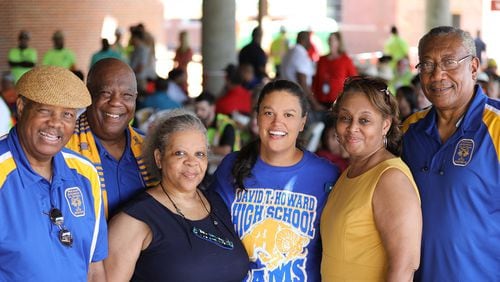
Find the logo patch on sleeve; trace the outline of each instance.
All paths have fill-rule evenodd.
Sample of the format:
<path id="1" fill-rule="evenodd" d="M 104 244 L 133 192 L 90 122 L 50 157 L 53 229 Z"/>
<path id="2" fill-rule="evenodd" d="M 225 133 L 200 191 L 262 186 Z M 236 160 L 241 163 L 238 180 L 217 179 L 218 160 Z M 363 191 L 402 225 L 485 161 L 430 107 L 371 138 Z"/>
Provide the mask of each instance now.
<path id="1" fill-rule="evenodd" d="M 456 166 L 467 166 L 470 161 L 472 157 L 474 149 L 474 140 L 470 139 L 461 139 L 457 144 L 454 152 L 453 159 L 453 164 Z"/>
<path id="2" fill-rule="evenodd" d="M 85 216 L 85 206 L 84 202 L 83 195 L 79 187 L 70 187 L 72 188 L 67 188 L 65 191 L 65 197 L 68 203 L 68 205 L 72 214 L 76 217 L 80 217 Z"/>

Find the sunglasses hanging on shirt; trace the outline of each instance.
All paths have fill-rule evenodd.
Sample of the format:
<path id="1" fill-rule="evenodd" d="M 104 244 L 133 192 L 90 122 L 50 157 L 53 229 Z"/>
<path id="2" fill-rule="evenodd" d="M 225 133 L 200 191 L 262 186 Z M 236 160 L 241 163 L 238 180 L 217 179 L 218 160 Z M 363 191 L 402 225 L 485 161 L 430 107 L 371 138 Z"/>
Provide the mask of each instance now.
<path id="1" fill-rule="evenodd" d="M 64 245 L 68 247 L 72 247 L 73 239 L 71 232 L 64 226 L 64 218 L 61 211 L 59 209 L 55 208 L 51 208 L 48 215 L 52 223 L 56 225 L 59 229 L 58 237 L 60 242 Z"/>

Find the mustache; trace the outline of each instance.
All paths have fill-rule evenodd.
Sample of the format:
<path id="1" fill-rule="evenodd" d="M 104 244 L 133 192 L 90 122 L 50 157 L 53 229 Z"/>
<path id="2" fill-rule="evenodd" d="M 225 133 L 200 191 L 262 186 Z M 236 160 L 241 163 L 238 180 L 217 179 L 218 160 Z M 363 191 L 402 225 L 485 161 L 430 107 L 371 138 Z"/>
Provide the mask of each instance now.
<path id="1" fill-rule="evenodd" d="M 437 89 L 439 89 L 452 87 L 453 85 L 452 83 L 444 81 L 440 81 L 436 82 L 432 82 L 429 86 L 428 88 L 433 89 L 439 88 Z"/>

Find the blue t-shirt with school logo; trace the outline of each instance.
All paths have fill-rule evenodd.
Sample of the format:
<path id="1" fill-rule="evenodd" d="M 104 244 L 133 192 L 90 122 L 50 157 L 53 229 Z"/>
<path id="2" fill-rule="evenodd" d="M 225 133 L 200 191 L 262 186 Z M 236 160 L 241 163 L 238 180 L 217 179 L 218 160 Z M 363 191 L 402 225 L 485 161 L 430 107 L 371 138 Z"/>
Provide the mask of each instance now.
<path id="1" fill-rule="evenodd" d="M 321 247 L 319 228 L 320 217 L 329 192 L 339 175 L 338 168 L 326 160 L 320 158 L 309 152 L 305 151 L 302 159 L 296 165 L 285 167 L 276 167 L 263 162 L 259 157 L 251 172 L 251 176 L 244 181 L 245 189 L 235 189 L 231 172 L 237 153 L 230 154 L 222 161 L 214 175 L 214 182 L 212 186 L 221 196 L 229 208 L 234 226 L 244 245 L 250 258 L 250 269 L 245 281 L 320 281 Z"/>

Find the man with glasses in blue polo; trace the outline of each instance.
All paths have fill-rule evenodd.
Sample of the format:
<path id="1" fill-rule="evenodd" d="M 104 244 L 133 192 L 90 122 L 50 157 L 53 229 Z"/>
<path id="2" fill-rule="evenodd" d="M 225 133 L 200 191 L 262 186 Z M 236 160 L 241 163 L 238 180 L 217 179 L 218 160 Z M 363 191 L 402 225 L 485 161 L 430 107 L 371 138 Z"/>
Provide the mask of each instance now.
<path id="1" fill-rule="evenodd" d="M 0 281 L 104 281 L 105 275 L 102 261 L 107 255 L 107 231 L 102 206 L 99 176 L 96 169 L 90 162 L 74 152 L 63 148 L 68 141 L 74 129 L 78 111 L 91 103 L 90 94 L 81 80 L 68 70 L 60 67 L 44 66 L 35 68 L 24 74 L 15 86 L 20 96 L 17 101 L 19 117 L 17 125 L 0 140 L 0 252 Z"/>
<path id="2" fill-rule="evenodd" d="M 418 46 L 420 63 L 417 65 L 424 94 L 433 105 L 429 108 L 414 114 L 404 123 L 403 150 L 403 158 L 411 169 L 420 193 L 422 206 L 423 220 L 422 250 L 420 268 L 415 276 L 415 281 L 500 281 L 500 101 L 489 99 L 476 83 L 480 67 L 472 37 L 468 33 L 453 27 L 436 27 L 428 32 L 420 41 Z"/>

